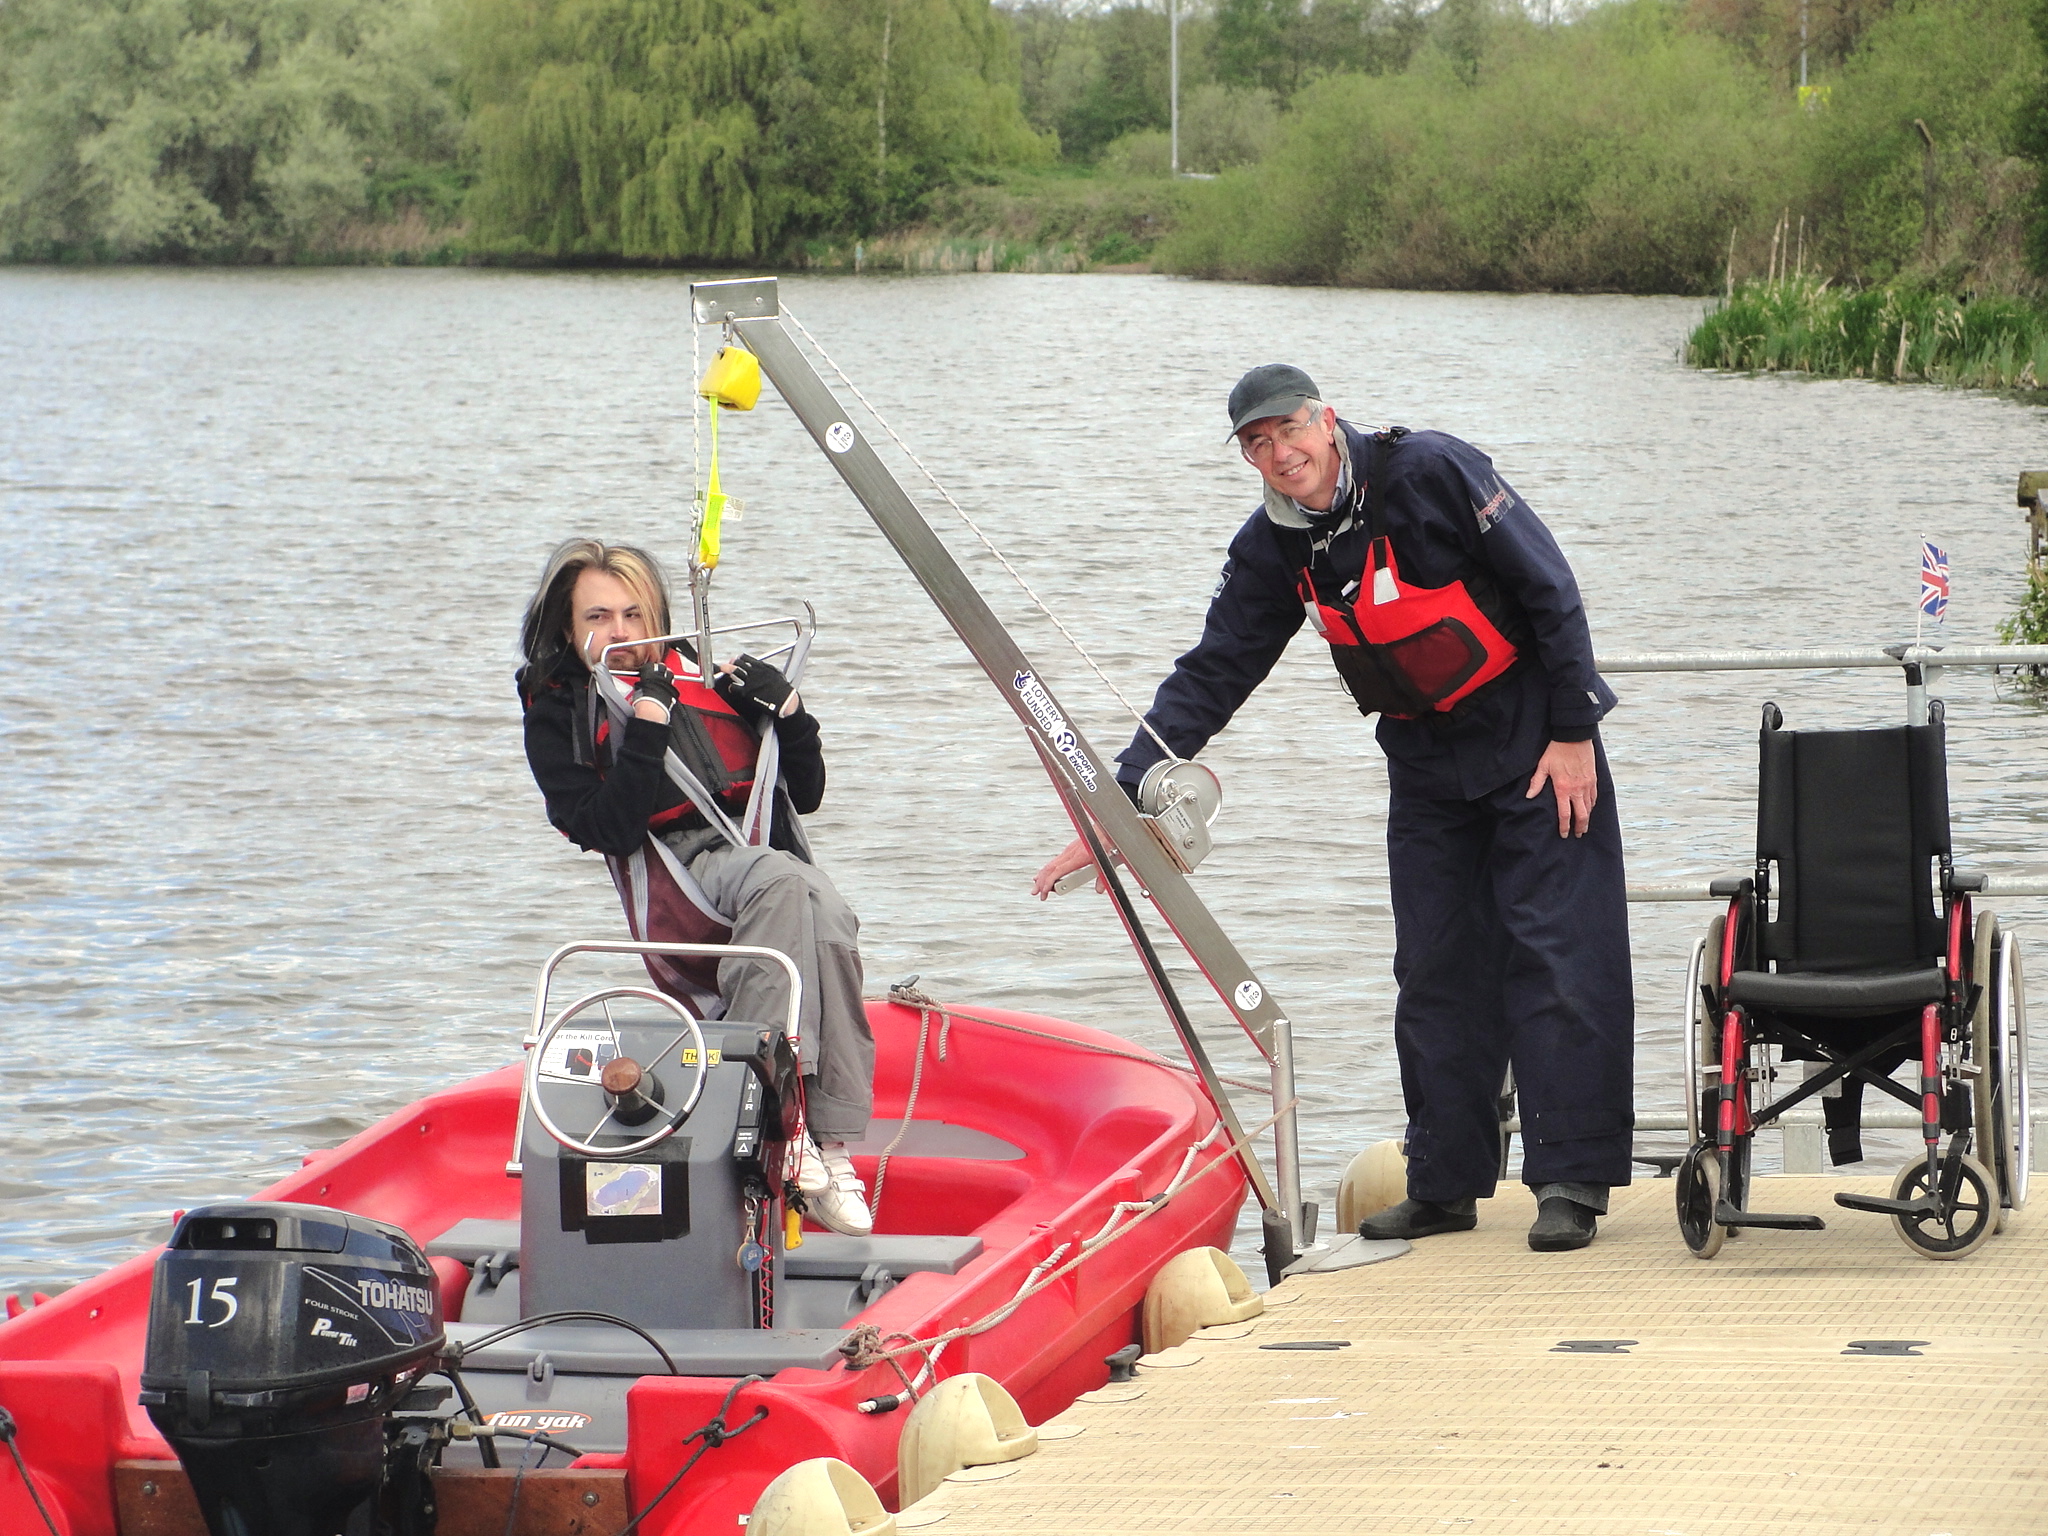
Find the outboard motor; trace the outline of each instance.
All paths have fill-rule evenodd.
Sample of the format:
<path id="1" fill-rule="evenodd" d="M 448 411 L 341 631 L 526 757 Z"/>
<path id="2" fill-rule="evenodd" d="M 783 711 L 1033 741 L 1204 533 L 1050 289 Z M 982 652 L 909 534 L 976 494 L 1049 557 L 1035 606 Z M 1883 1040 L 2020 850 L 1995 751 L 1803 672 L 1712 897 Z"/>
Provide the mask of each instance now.
<path id="1" fill-rule="evenodd" d="M 433 1511 L 425 1473 L 430 1448 L 387 1435 L 387 1421 L 444 1345 L 437 1277 L 420 1249 L 400 1228 L 329 1208 L 280 1203 L 217 1204 L 186 1213 L 156 1265 L 140 1401 L 180 1458 L 212 1536 L 381 1536 L 388 1531 L 431 1532 Z M 390 1520 L 379 1510 L 389 1459 L 404 1462 L 397 1480 L 406 1485 Z"/>

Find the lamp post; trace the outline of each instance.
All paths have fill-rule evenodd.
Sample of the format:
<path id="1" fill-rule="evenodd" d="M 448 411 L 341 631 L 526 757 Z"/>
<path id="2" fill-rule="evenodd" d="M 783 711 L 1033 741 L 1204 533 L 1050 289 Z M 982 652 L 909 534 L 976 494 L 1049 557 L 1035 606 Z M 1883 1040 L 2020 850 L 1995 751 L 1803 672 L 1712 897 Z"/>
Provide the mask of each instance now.
<path id="1" fill-rule="evenodd" d="M 1169 0 L 1170 16 L 1170 174 L 1177 179 L 1180 173 L 1178 145 L 1178 88 L 1179 84 L 1178 61 L 1178 25 L 1179 15 L 1178 0 Z"/>

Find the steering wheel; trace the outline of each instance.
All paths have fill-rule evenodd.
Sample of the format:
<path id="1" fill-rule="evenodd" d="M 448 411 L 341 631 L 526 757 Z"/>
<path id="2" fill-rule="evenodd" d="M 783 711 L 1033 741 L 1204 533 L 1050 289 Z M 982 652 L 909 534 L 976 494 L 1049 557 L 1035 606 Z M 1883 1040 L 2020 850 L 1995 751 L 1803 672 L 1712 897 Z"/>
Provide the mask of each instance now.
<path id="1" fill-rule="evenodd" d="M 592 992 L 567 1005 L 544 1026 L 527 1058 L 525 1081 L 526 1098 L 542 1128 L 565 1149 L 589 1157 L 609 1160 L 632 1156 L 652 1148 L 670 1136 L 697 1105 L 708 1077 L 709 1055 L 697 1020 L 679 1001 L 648 987 L 618 986 Z M 549 1114 L 540 1093 L 541 1064 L 550 1044 L 567 1024 L 583 1012 L 603 1004 L 616 1055 L 605 1069 L 602 1081 L 610 1096 L 637 1093 L 639 1084 L 686 1039 L 695 1042 L 696 1068 L 689 1091 L 678 1106 L 654 1105 L 654 1113 L 662 1118 L 658 1128 L 642 1139 L 621 1147 L 597 1147 L 590 1141 L 613 1120 L 617 1107 L 614 1102 L 580 1140 L 560 1128 Z M 684 1029 L 644 1067 L 625 1056 L 608 1004 L 614 998 L 632 998 L 660 1004 L 682 1022 Z"/>

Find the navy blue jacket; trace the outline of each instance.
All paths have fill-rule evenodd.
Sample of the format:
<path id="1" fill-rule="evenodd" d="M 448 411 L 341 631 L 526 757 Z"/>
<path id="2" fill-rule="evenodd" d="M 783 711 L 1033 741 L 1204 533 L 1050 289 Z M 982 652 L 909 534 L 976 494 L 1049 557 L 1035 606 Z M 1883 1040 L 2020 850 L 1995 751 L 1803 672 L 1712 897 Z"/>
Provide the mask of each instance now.
<path id="1" fill-rule="evenodd" d="M 1530 773 L 1549 740 L 1586 741 L 1617 698 L 1595 670 L 1589 630 L 1574 575 L 1550 532 L 1478 448 L 1442 433 L 1424 430 L 1393 441 L 1386 460 L 1385 517 L 1404 583 L 1434 588 L 1487 573 L 1525 618 L 1530 644 L 1522 666 L 1467 698 L 1451 715 L 1379 720 L 1376 735 L 1389 760 L 1390 787 L 1395 794 L 1473 800 Z M 1341 422 L 1351 456 L 1348 494 L 1304 529 L 1285 525 L 1265 506 L 1254 512 L 1233 539 L 1197 645 L 1178 659 L 1145 718 L 1180 757 L 1192 757 L 1217 734 L 1270 672 L 1306 618 L 1297 578 L 1314 561 L 1320 585 L 1354 583 L 1362 572 L 1368 539 L 1364 525 L 1369 438 Z M 1119 780 L 1131 786 L 1163 753 L 1142 730 L 1119 757 Z M 1317 538 L 1339 528 L 1319 557 Z"/>

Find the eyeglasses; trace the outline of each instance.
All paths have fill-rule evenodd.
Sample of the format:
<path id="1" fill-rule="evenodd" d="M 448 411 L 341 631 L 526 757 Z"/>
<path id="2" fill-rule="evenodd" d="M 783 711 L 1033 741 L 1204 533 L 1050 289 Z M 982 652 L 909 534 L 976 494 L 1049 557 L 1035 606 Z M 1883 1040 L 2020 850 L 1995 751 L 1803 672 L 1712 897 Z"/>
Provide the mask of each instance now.
<path id="1" fill-rule="evenodd" d="M 1300 444 L 1318 424 L 1316 416 L 1312 414 L 1301 420 L 1288 419 L 1271 435 L 1262 433 L 1241 441 L 1241 452 L 1246 461 L 1256 465 L 1271 458 L 1277 445 L 1292 448 Z"/>

